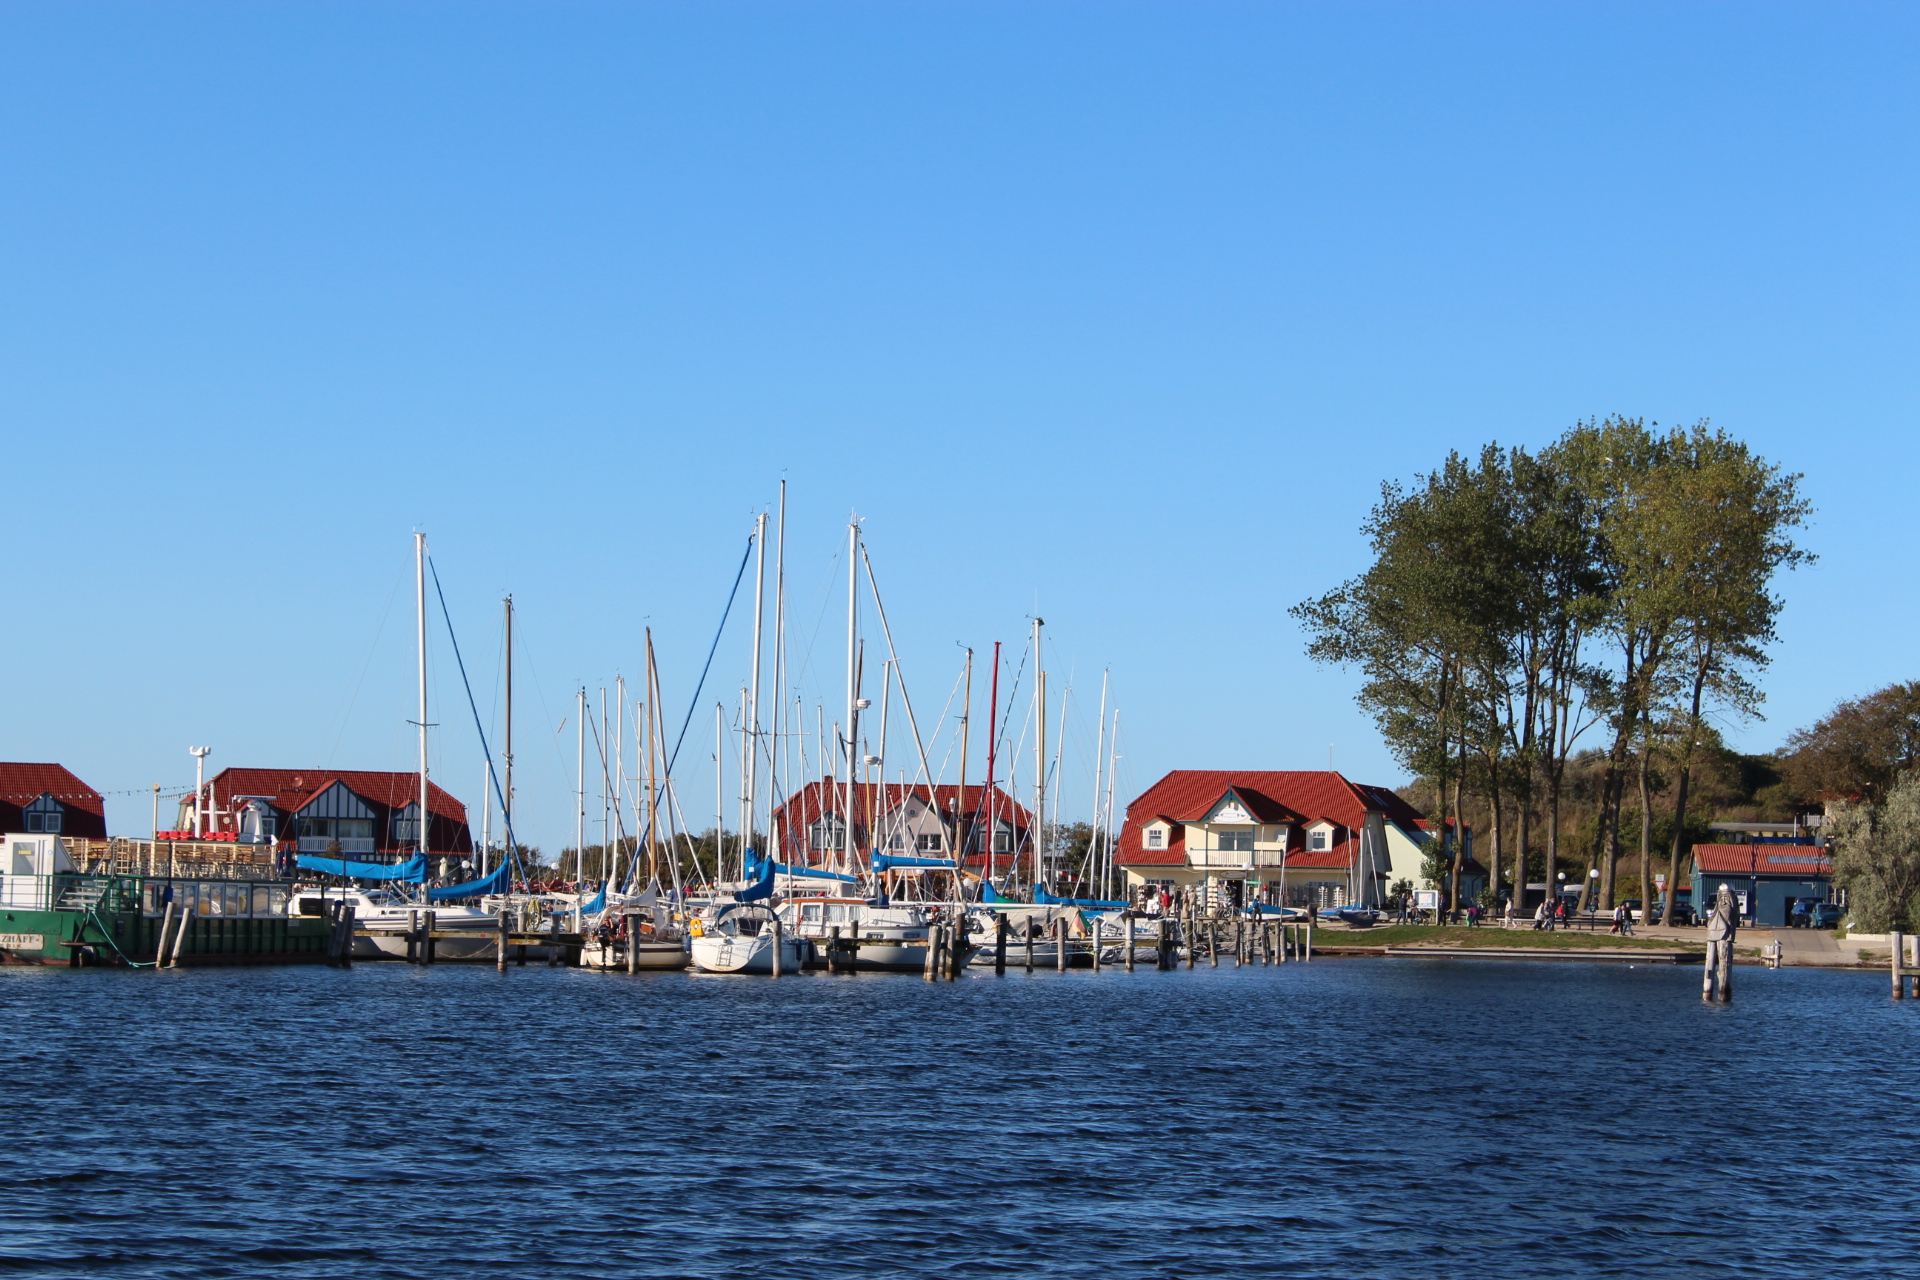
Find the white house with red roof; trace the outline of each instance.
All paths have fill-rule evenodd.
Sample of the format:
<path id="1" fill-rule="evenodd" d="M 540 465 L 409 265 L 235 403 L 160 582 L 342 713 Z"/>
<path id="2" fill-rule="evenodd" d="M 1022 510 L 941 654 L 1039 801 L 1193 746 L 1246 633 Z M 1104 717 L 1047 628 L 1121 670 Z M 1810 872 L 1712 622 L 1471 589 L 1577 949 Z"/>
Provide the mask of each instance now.
<path id="1" fill-rule="evenodd" d="M 225 769 L 208 781 L 198 798 L 192 792 L 182 797 L 178 827 L 190 830 L 196 800 L 212 817 L 205 829 L 247 844 L 274 845 L 301 853 L 338 856 L 365 861 L 399 862 L 419 848 L 419 773 L 312 769 L 233 768 Z M 427 854 L 441 858 L 467 858 L 473 852 L 465 805 L 430 781 Z"/>
<path id="2" fill-rule="evenodd" d="M 1129 805 L 1115 856 L 1131 888 L 1199 889 L 1208 903 L 1325 906 L 1381 903 L 1389 886 L 1403 878 L 1419 885 L 1429 835 L 1423 815 L 1389 788 L 1353 783 L 1335 771 L 1176 770 L 1166 775 Z M 1485 876 L 1470 860 L 1463 865 L 1463 897 L 1479 892 L 1472 875 Z"/>

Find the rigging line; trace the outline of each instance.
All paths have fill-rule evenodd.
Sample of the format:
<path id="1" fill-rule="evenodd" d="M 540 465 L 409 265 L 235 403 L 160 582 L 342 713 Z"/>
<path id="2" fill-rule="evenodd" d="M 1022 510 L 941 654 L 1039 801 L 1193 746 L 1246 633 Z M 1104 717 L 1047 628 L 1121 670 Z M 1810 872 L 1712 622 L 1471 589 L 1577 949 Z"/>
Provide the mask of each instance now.
<path id="1" fill-rule="evenodd" d="M 498 777 L 498 771 L 493 769 L 490 749 L 471 689 L 440 581 L 432 557 L 428 555 L 426 560 L 433 577 L 436 591 L 476 728 L 493 783 L 493 788 L 502 806 L 503 824 L 506 828 L 509 867 L 517 856 L 517 843 L 512 829 L 510 811 L 507 807 Z M 423 813 L 420 818 L 423 837 L 420 844 L 425 847 L 424 835 L 430 822 L 430 814 Z"/>
<path id="2" fill-rule="evenodd" d="M 700 697 L 716 651 L 735 600 L 754 546 L 754 536 L 749 534 L 734 584 L 712 643 L 698 683 L 672 753 L 667 760 L 666 773 L 671 773 L 689 727 L 693 713 L 700 705 Z"/>
<path id="3" fill-rule="evenodd" d="M 337 732 L 324 757 L 323 768 L 329 769 L 350 719 L 351 713 L 364 683 L 364 679 L 381 637 L 384 633 L 384 626 L 404 576 L 404 565 L 396 574 L 393 586 L 376 629 L 375 635 L 364 658 L 346 709 L 342 712 Z"/>
<path id="4" fill-rule="evenodd" d="M 899 688 L 920 761 L 922 778 L 930 788 L 934 784 L 925 747 L 920 735 L 900 668 L 900 663 L 877 585 L 877 580 L 870 557 L 863 543 L 861 552 L 877 614 L 887 641 L 895 679 Z M 885 695 L 885 675 L 883 671 L 883 700 Z"/>

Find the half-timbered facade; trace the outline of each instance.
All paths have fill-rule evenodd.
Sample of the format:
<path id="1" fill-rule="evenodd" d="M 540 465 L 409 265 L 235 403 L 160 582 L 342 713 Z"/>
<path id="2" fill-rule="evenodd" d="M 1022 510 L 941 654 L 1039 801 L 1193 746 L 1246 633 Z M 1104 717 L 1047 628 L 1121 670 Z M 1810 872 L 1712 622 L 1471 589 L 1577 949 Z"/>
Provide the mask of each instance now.
<path id="1" fill-rule="evenodd" d="M 107 835 L 103 796 L 63 766 L 56 763 L 0 762 L 0 832 L 62 835 L 73 838 L 105 839 Z"/>
<path id="2" fill-rule="evenodd" d="M 246 844 L 272 845 L 291 852 L 337 856 L 366 861 L 398 862 L 420 849 L 419 774 L 397 772 L 229 768 L 209 780 L 199 802 L 212 808 L 207 829 Z M 473 851 L 464 805 L 436 784 L 430 784 L 427 852 L 434 857 L 467 858 Z M 191 829 L 195 797 L 182 797 L 179 828 Z"/>

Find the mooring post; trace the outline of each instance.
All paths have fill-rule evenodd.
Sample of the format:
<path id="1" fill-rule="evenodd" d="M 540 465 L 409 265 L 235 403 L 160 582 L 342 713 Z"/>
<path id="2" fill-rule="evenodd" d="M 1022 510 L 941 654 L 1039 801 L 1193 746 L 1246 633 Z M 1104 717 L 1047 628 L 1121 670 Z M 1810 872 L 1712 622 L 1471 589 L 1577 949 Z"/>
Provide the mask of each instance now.
<path id="1" fill-rule="evenodd" d="M 435 935 L 437 913 L 431 909 L 423 913 L 422 951 L 424 964 L 430 966 L 435 962 L 436 944 Z"/>
<path id="2" fill-rule="evenodd" d="M 1025 972 L 1029 974 L 1033 973 L 1033 947 L 1036 925 L 1030 917 L 1024 923 L 1025 963 Z"/>
<path id="3" fill-rule="evenodd" d="M 639 937 L 638 918 L 630 912 L 622 915 L 626 944 L 626 968 L 629 975 L 637 975 L 639 968 Z"/>
<path id="4" fill-rule="evenodd" d="M 1095 972 L 1101 971 L 1101 949 L 1103 938 L 1104 925 L 1102 917 L 1097 915 L 1093 917 L 1092 930 L 1092 967 Z"/>
<path id="5" fill-rule="evenodd" d="M 1187 905 L 1187 917 L 1182 926 L 1187 953 L 1187 968 L 1192 969 L 1197 963 L 1199 947 L 1197 902 L 1190 896 Z"/>
<path id="6" fill-rule="evenodd" d="M 1896 999 L 1905 998 L 1905 985 L 1903 967 L 1905 945 L 1904 934 L 1900 931 L 1889 931 L 1892 989 L 1892 996 Z"/>
<path id="7" fill-rule="evenodd" d="M 561 957 L 560 936 L 561 924 L 558 912 L 549 914 L 549 944 L 548 967 L 558 967 L 562 962 Z M 630 938 L 630 949 L 633 942 Z"/>
<path id="8" fill-rule="evenodd" d="M 771 919 L 771 933 L 773 948 L 771 963 L 771 976 L 776 979 L 782 976 L 782 924 L 777 914 Z M 630 949 L 637 949 L 634 945 L 638 940 L 630 939 Z"/>
<path id="9" fill-rule="evenodd" d="M 1134 943 L 1135 939 L 1133 917 L 1133 912 L 1129 909 L 1121 912 L 1121 925 L 1123 941 L 1124 969 L 1128 972 L 1133 972 L 1135 968 Z"/>
<path id="10" fill-rule="evenodd" d="M 509 911 L 503 907 L 498 914 L 497 939 L 496 972 L 506 973 L 509 944 Z"/>
<path id="11" fill-rule="evenodd" d="M 997 975 L 1004 975 L 1006 968 L 1006 958 L 1008 938 L 1010 926 L 1007 916 L 1002 912 L 995 912 L 995 971 Z"/>
<path id="12" fill-rule="evenodd" d="M 946 957 L 946 976 L 948 981 L 957 981 L 968 963 L 970 929 L 967 915 L 963 908 L 955 921 L 952 935 L 948 941 Z"/>
<path id="13" fill-rule="evenodd" d="M 1304 930 L 1304 949 L 1301 959 L 1311 962 L 1312 956 L 1315 922 L 1310 908 Z"/>
<path id="14" fill-rule="evenodd" d="M 1055 921 L 1056 933 L 1056 972 L 1064 972 L 1067 966 L 1067 941 L 1068 929 L 1067 920 L 1063 917 Z"/>
<path id="15" fill-rule="evenodd" d="M 930 982 L 936 981 L 938 961 L 940 926 L 937 922 L 928 924 L 925 955 L 923 962 L 923 980 Z"/>
<path id="16" fill-rule="evenodd" d="M 406 940 L 406 963 L 418 963 L 417 949 L 419 940 L 419 913 L 417 909 L 410 909 Z"/>
<path id="17" fill-rule="evenodd" d="M 155 969 L 166 967 L 166 949 L 169 931 L 174 917 L 174 904 L 170 896 L 165 904 L 155 945 Z"/>
<path id="18" fill-rule="evenodd" d="M 341 968 L 351 968 L 354 943 L 356 906 L 349 902 L 344 905 L 343 917 L 341 957 Z"/>

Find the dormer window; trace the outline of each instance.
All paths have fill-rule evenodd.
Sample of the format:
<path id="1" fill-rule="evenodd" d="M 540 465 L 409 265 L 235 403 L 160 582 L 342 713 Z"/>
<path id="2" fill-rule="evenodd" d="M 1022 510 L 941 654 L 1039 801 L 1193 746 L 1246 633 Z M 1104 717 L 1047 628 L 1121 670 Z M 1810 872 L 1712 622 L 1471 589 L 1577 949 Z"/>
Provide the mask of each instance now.
<path id="1" fill-rule="evenodd" d="M 62 832 L 64 811 L 62 805 L 49 794 L 44 793 L 24 808 L 26 832 L 56 834 Z"/>
<path id="2" fill-rule="evenodd" d="M 1307 838 L 1307 846 L 1310 851 L 1326 851 L 1330 846 L 1330 832 L 1324 828 L 1317 828 L 1309 832 Z"/>
<path id="3" fill-rule="evenodd" d="M 1145 847 L 1149 849 L 1161 849 L 1165 847 L 1165 839 L 1166 833 L 1164 828 L 1156 826 L 1147 828 L 1145 835 Z"/>
<path id="4" fill-rule="evenodd" d="M 837 818 L 823 818 L 813 823 L 810 832 L 810 844 L 814 850 L 825 850 L 838 849 L 842 843 L 843 826 Z"/>

